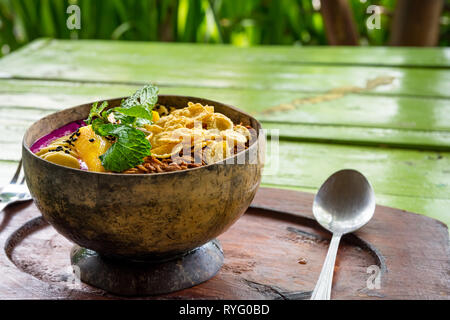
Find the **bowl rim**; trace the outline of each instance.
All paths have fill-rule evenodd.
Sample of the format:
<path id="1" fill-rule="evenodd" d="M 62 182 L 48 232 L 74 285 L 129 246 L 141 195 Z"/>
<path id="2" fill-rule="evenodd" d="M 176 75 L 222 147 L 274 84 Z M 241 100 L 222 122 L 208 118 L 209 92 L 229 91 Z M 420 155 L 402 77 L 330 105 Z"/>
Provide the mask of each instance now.
<path id="1" fill-rule="evenodd" d="M 121 177 L 152 177 L 173 174 L 180 174 L 199 170 L 218 165 L 223 164 L 229 159 L 234 158 L 243 153 L 249 152 L 250 149 L 257 148 L 259 147 L 259 141 L 261 138 L 259 129 L 262 129 L 262 125 L 258 120 L 248 113 L 228 104 L 217 101 L 204 98 L 180 95 L 158 95 L 158 97 L 177 97 L 198 100 L 202 100 L 212 104 L 219 104 L 242 114 L 255 121 L 258 127 L 257 129 L 256 127 L 257 135 L 256 141 L 246 149 L 232 156 L 220 161 L 198 167 L 169 172 L 155 173 L 144 173 L 130 174 L 110 172 L 98 172 L 73 168 L 57 164 L 43 159 L 32 152 L 29 146 L 25 143 L 25 139 L 27 136 L 31 127 L 43 119 L 51 117 L 60 112 L 72 110 L 89 105 L 91 105 L 96 102 L 113 101 L 119 101 L 127 98 L 130 96 L 125 96 L 107 99 L 98 100 L 81 104 L 75 106 L 62 109 L 47 115 L 33 122 L 26 130 L 22 139 L 22 150 L 28 153 L 37 160 L 60 168 L 85 174 L 101 175 Z"/>

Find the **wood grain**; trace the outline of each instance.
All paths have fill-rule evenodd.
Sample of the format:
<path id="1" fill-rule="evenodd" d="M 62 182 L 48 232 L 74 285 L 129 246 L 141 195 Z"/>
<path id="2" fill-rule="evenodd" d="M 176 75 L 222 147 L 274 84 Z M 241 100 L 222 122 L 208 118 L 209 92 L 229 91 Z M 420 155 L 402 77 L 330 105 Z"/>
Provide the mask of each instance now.
<path id="1" fill-rule="evenodd" d="M 268 128 L 278 128 L 282 136 L 292 139 L 322 141 L 337 143 L 376 145 L 381 144 L 396 147 L 419 148 L 441 150 L 450 149 L 450 106 L 445 99 L 434 99 L 403 97 L 384 97 L 360 94 L 348 94 L 325 101 L 320 93 L 305 94 L 286 91 L 266 91 L 235 89 L 223 89 L 176 87 L 162 87 L 161 93 L 197 96 L 204 97 L 233 104 L 257 117 Z M 138 87 L 127 85 L 83 84 L 79 83 L 50 81 L 0 80 L 0 127 L 12 131 L 21 130 L 38 119 L 56 110 L 95 100 L 109 98 L 114 96 L 131 94 Z M 289 110 L 281 110 L 267 114 L 266 109 L 289 106 Z"/>
<path id="2" fill-rule="evenodd" d="M 216 277 L 198 286 L 168 295 L 146 298 L 157 299 L 307 299 L 318 276 L 326 251 L 330 235 L 318 226 L 312 218 L 311 207 L 312 195 L 291 191 L 260 188 L 250 210 L 228 231 L 219 237 L 225 251 L 225 265 Z M 353 235 L 346 236 L 340 248 L 335 272 L 332 299 L 450 299 L 450 281 L 448 271 L 450 267 L 450 254 L 448 242 L 448 231 L 444 225 L 432 219 L 378 205 L 373 219 L 364 228 Z M 43 221 L 33 204 L 25 204 L 6 210 L 0 223 L 0 244 L 7 250 L 0 253 L 0 269 L 3 276 L 0 285 L 0 298 L 43 299 L 115 299 L 120 298 L 83 284 L 79 287 L 74 286 L 69 261 L 69 252 L 72 244 L 61 236 Z M 366 282 L 369 275 L 366 270 L 369 265 L 379 265 L 383 271 L 380 289 L 367 289 Z M 30 220 L 26 227 L 21 227 Z M 369 248 L 361 243 L 368 243 Z"/>
<path id="3" fill-rule="evenodd" d="M 377 87 L 373 92 L 380 94 L 433 97 L 450 97 L 450 72 L 444 68 L 423 68 L 367 66 L 273 63 L 252 62 L 252 58 L 239 60 L 233 59 L 221 59 L 212 51 L 201 59 L 197 52 L 196 46 L 192 45 L 190 53 L 184 54 L 175 49 L 171 54 L 167 54 L 168 49 L 142 45 L 124 45 L 116 46 L 116 42 L 78 41 L 74 42 L 53 40 L 30 45 L 27 49 L 6 57 L 0 61 L 1 76 L 5 78 L 53 80 L 63 80 L 81 82 L 94 82 L 142 85 L 152 81 L 159 86 L 182 86 L 255 90 L 283 90 L 297 92 L 325 92 L 338 87 L 365 86 L 367 81 L 379 77 L 391 77 L 395 79 L 392 85 Z"/>
<path id="4" fill-rule="evenodd" d="M 450 67 L 449 48 L 442 47 L 434 48 L 371 47 L 365 46 L 352 47 L 320 46 L 288 46 L 284 45 L 256 46 L 242 48 L 234 46 L 217 44 L 202 44 L 182 43 L 119 41 L 103 40 L 79 40 L 75 41 L 44 38 L 35 41 L 20 50 L 22 57 L 47 47 L 56 51 L 70 47 L 74 50 L 79 50 L 88 46 L 94 51 L 103 52 L 112 46 L 118 49 L 111 53 L 118 56 L 125 56 L 127 52 L 133 52 L 140 56 L 146 55 L 150 60 L 162 56 L 169 61 L 188 56 L 194 61 L 199 62 L 215 57 L 217 61 L 249 63 L 304 64 L 394 66 L 399 67 L 438 67 L 442 68 Z M 193 48 L 195 48 L 195 54 L 193 54 Z"/>

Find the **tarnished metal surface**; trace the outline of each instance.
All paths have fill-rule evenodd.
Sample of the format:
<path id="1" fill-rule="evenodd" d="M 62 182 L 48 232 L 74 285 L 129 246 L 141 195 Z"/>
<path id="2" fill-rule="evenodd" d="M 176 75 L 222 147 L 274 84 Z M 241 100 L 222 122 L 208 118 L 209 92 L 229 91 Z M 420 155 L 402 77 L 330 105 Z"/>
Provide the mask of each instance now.
<path id="1" fill-rule="evenodd" d="M 171 259 L 160 261 L 137 261 L 110 259 L 99 256 L 96 252 L 75 245 L 71 252 L 71 261 L 75 271 L 82 281 L 96 287 L 115 294 L 128 296 L 145 295 L 154 295 L 168 293 L 188 288 L 208 280 L 216 274 L 222 266 L 224 258 L 221 246 L 217 240 L 213 240 L 204 245 L 185 254 Z"/>

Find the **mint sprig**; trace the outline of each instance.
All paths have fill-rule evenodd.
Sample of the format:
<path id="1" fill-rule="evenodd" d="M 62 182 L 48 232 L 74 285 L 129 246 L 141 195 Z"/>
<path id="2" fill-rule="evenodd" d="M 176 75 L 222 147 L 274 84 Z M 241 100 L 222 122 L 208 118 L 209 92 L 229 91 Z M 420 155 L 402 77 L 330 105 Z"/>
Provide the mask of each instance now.
<path id="1" fill-rule="evenodd" d="M 152 118 L 152 109 L 157 102 L 159 89 L 155 86 L 151 85 L 147 85 L 137 91 L 130 97 L 122 101 L 120 106 L 104 111 L 108 107 L 108 103 L 105 101 L 98 107 L 98 102 L 94 103 L 88 117 L 85 121 L 88 125 L 92 123 L 94 119 L 99 118 L 103 119 L 106 124 L 108 121 L 108 116 L 113 112 L 115 120 L 120 120 L 120 124 L 126 124 L 134 126 L 142 126 L 145 124 L 151 124 Z"/>
<path id="2" fill-rule="evenodd" d="M 158 87 L 152 85 L 148 85 L 138 90 L 131 96 L 123 101 L 122 100 L 121 106 L 124 108 L 130 108 L 137 105 L 141 105 L 147 108 L 152 108 L 157 103 L 159 90 Z"/>
<path id="3" fill-rule="evenodd" d="M 85 121 L 88 125 L 92 123 L 93 119 L 98 118 L 103 118 L 102 113 L 108 106 L 108 102 L 104 101 L 100 106 L 98 106 L 98 102 L 95 102 L 92 106 L 88 117 Z"/>
<path id="4" fill-rule="evenodd" d="M 98 107 L 98 103 L 94 103 L 88 117 L 85 121 L 88 125 L 91 125 L 95 133 L 101 136 L 109 136 L 117 138 L 114 144 L 100 157 L 103 167 L 108 171 L 121 172 L 140 164 L 143 162 L 143 158 L 150 155 L 151 146 L 144 133 L 137 128 L 142 127 L 143 125 L 152 123 L 152 110 L 158 99 L 158 88 L 152 85 L 148 85 L 140 89 L 128 98 L 122 101 L 120 106 L 105 111 L 108 106 L 108 102 L 104 102 Z M 113 113 L 116 124 L 109 123 L 108 116 Z"/>

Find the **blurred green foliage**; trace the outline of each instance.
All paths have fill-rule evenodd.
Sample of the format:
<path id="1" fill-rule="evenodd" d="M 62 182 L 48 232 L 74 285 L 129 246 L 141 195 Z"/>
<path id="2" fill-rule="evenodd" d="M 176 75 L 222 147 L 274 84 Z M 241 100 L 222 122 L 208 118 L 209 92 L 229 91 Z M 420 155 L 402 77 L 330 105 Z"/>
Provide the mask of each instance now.
<path id="1" fill-rule="evenodd" d="M 0 0 L 0 56 L 9 52 L 39 37 L 83 39 L 112 39 L 150 41 L 170 41 L 216 43 L 229 43 L 240 46 L 247 46 L 259 44 L 310 45 L 327 45 L 322 17 L 319 11 L 320 0 Z M 395 0 L 349 0 L 351 5 L 360 35 L 362 45 L 384 45 L 388 39 L 390 22 L 395 5 Z M 367 15 L 366 8 L 373 4 L 384 7 L 380 30 L 368 30 L 366 26 Z M 69 16 L 65 11 L 70 4 L 77 4 L 81 9 L 81 30 L 69 30 L 66 26 L 66 21 Z M 448 46 L 450 37 L 449 14 L 446 10 L 441 19 L 441 34 L 439 46 Z"/>

